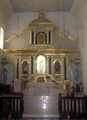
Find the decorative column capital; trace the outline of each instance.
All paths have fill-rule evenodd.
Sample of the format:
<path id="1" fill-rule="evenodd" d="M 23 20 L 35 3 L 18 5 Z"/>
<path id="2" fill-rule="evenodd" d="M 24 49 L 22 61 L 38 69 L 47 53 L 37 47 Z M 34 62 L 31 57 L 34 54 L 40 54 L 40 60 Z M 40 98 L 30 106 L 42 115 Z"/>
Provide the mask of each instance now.
<path id="1" fill-rule="evenodd" d="M 61 58 L 64 58 L 64 55 L 61 55 Z"/>
<path id="2" fill-rule="evenodd" d="M 69 59 L 69 54 L 65 55 L 66 60 L 68 57 Z"/>
<path id="3" fill-rule="evenodd" d="M 52 25 L 50 26 L 46 26 L 46 31 L 53 31 L 54 30 L 54 26 Z"/>
<path id="4" fill-rule="evenodd" d="M 29 31 L 36 31 L 37 30 L 37 26 L 29 26 Z"/>
<path id="5" fill-rule="evenodd" d="M 19 56 L 20 59 L 22 56 Z"/>

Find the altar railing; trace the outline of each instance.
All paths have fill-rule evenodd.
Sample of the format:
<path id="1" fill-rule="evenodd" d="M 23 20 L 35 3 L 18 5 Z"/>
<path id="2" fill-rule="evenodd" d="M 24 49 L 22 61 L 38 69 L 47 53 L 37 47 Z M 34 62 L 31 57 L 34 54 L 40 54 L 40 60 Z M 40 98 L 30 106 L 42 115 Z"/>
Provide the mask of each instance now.
<path id="1" fill-rule="evenodd" d="M 12 116 L 12 118 L 19 119 L 17 118 L 22 118 L 23 110 L 23 95 L 3 95 L 5 96 L 1 96 L 0 99 L 0 118 L 8 118 L 9 112 L 11 112 Z"/>
<path id="2" fill-rule="evenodd" d="M 59 107 L 58 111 L 61 119 L 62 118 L 67 118 L 67 113 L 69 113 L 71 119 L 72 118 L 87 118 L 87 97 L 61 97 L 60 95 L 58 103 L 58 109 Z"/>

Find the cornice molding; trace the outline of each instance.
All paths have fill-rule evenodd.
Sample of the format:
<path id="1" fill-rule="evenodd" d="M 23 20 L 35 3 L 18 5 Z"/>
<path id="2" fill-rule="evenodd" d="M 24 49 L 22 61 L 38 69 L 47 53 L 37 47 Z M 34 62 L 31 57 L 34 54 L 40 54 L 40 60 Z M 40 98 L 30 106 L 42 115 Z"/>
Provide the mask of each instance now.
<path id="1" fill-rule="evenodd" d="M 77 16 L 79 11 L 84 1 L 85 0 L 74 0 L 74 2 L 70 11 L 76 18 Z"/>
<path id="2" fill-rule="evenodd" d="M 22 50 L 12 50 L 4 49 L 3 52 L 6 53 L 10 53 L 15 54 L 16 53 L 20 55 L 24 53 L 32 54 L 30 53 L 34 54 L 32 53 L 39 53 L 37 54 L 41 53 L 45 53 L 50 54 L 51 53 L 52 55 L 52 53 L 56 55 L 56 54 L 61 53 L 63 54 L 61 55 L 66 55 L 63 53 L 80 53 L 80 50 L 78 49 L 74 50 L 62 49 L 45 49 L 37 50 L 39 49 L 35 50 L 37 49 L 30 50 L 32 49 L 28 50 L 22 49 L 24 50 L 20 49 Z"/>

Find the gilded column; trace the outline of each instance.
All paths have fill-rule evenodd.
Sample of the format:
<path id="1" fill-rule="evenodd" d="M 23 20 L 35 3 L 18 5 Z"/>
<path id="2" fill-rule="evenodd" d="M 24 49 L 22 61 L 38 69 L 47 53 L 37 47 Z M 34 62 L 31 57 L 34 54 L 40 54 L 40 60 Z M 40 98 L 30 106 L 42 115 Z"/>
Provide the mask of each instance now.
<path id="1" fill-rule="evenodd" d="M 70 78 L 69 77 L 69 73 L 68 69 L 69 61 L 68 56 L 66 56 L 66 79 Z"/>
<path id="2" fill-rule="evenodd" d="M 28 73 L 31 74 L 31 56 L 29 56 L 29 69 Z"/>
<path id="3" fill-rule="evenodd" d="M 54 72 L 53 69 L 54 71 L 53 66 L 53 56 L 51 56 L 51 74 L 55 73 Z"/>
<path id="4" fill-rule="evenodd" d="M 18 77 L 21 81 L 22 72 L 21 65 L 21 56 L 19 56 L 19 73 Z"/>
<path id="5" fill-rule="evenodd" d="M 30 45 L 32 42 L 32 31 L 30 29 Z"/>
<path id="6" fill-rule="evenodd" d="M 35 43 L 35 30 L 34 32 L 34 45 Z"/>
<path id="7" fill-rule="evenodd" d="M 17 78 L 17 58 L 15 58 L 15 78 Z"/>
<path id="8" fill-rule="evenodd" d="M 33 56 L 33 74 L 35 74 L 35 56 Z"/>
<path id="9" fill-rule="evenodd" d="M 50 44 L 52 44 L 52 31 L 50 31 L 51 35 L 51 39 Z"/>
<path id="10" fill-rule="evenodd" d="M 47 74 L 49 74 L 49 56 L 47 56 Z"/>
<path id="11" fill-rule="evenodd" d="M 64 80 L 64 56 L 61 56 L 61 79 Z"/>
<path id="12" fill-rule="evenodd" d="M 47 44 L 49 44 L 49 31 L 47 31 Z"/>

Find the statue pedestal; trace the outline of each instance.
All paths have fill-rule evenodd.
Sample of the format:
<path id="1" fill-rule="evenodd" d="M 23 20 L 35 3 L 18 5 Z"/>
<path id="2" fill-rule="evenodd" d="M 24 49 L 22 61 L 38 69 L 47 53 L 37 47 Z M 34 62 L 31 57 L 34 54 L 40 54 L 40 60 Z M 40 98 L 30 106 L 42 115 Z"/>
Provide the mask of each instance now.
<path id="1" fill-rule="evenodd" d="M 29 89 L 28 95 L 53 95 L 53 89 L 54 83 L 49 83 L 37 82 L 38 83 L 34 82 L 29 82 L 28 81 L 27 86 Z"/>

